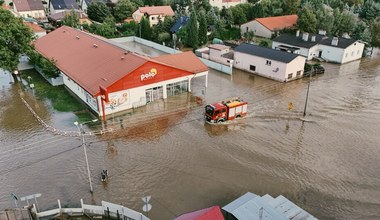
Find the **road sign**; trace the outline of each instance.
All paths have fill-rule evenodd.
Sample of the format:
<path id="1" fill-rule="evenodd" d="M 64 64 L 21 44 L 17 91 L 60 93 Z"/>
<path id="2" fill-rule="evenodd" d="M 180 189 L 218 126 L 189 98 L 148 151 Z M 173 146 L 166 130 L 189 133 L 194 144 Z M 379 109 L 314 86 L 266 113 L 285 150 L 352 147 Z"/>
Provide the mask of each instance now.
<path id="1" fill-rule="evenodd" d="M 142 199 L 144 203 L 143 208 L 142 206 L 143 211 L 148 213 L 152 208 L 152 205 L 148 203 L 150 201 L 151 197 L 152 196 L 145 196 L 147 197 L 143 197 Z"/>

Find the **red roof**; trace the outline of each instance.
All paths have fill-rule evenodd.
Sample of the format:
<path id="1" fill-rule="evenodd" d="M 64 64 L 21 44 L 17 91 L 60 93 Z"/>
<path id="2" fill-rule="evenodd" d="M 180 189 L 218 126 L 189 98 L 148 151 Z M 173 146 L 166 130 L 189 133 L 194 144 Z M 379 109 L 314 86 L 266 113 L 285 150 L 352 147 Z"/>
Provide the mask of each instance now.
<path id="1" fill-rule="evenodd" d="M 170 6 L 149 6 L 145 7 L 139 7 L 138 11 L 139 10 L 142 13 L 147 13 L 149 15 L 159 15 L 170 16 L 174 16 L 174 12 Z"/>
<path id="2" fill-rule="evenodd" d="M 260 23 L 268 29 L 272 31 L 277 30 L 282 30 L 282 29 L 295 26 L 297 21 L 298 17 L 295 13 L 294 15 L 290 15 L 271 17 L 261 18 L 257 18 L 256 21 Z"/>
<path id="3" fill-rule="evenodd" d="M 160 55 L 162 56 L 151 58 L 162 63 L 167 64 L 176 68 L 188 71 L 194 73 L 198 73 L 206 71 L 208 71 L 208 68 L 193 52 L 189 51 L 187 52 L 174 54 L 164 55 Z"/>
<path id="4" fill-rule="evenodd" d="M 56 60 L 56 66 L 69 77 L 72 79 L 93 96 L 99 93 L 99 86 L 107 88 L 141 66 L 149 61 L 164 64 L 185 70 L 190 73 L 198 73 L 209 69 L 192 53 L 187 53 L 171 55 L 165 55 L 161 57 L 152 58 L 131 52 L 110 43 L 104 38 L 65 26 L 63 26 L 35 41 L 35 49 L 45 57 Z M 192 65 L 185 65 L 189 63 Z"/>
<path id="5" fill-rule="evenodd" d="M 41 27 L 37 24 L 32 22 L 28 22 L 24 21 L 24 24 L 30 28 L 34 33 L 45 32 L 46 34 L 46 30 Z"/>
<path id="6" fill-rule="evenodd" d="M 222 214 L 219 206 L 215 206 L 208 208 L 185 214 L 182 215 L 174 219 L 175 220 L 224 220 L 224 218 Z"/>
<path id="7" fill-rule="evenodd" d="M 44 7 L 41 0 L 13 0 L 13 3 L 16 7 L 17 11 L 27 11 L 40 10 L 44 10 Z"/>

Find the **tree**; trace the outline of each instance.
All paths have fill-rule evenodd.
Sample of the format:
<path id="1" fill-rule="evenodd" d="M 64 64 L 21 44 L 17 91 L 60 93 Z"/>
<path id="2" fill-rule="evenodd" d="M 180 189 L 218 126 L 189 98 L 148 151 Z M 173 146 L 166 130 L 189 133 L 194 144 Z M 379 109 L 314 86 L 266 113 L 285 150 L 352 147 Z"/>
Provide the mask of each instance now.
<path id="1" fill-rule="evenodd" d="M 299 7 L 300 7 L 301 1 L 299 0 L 284 0 L 282 3 L 283 13 L 286 14 L 296 14 Z"/>
<path id="2" fill-rule="evenodd" d="M 244 23 L 247 22 L 247 18 L 246 16 L 247 12 L 246 14 L 243 9 L 237 5 L 238 6 L 233 7 L 232 6 L 230 11 L 232 12 L 233 22 L 235 25 L 239 25 Z"/>
<path id="3" fill-rule="evenodd" d="M 62 22 L 62 24 L 68 26 L 76 28 L 79 26 L 79 18 L 77 14 L 74 10 L 71 10 L 70 13 L 66 14 L 63 19 Z"/>
<path id="4" fill-rule="evenodd" d="M 122 33 L 123 36 L 133 36 L 138 35 L 138 24 L 136 24 L 136 22 L 132 20 L 132 21 L 121 24 L 123 25 L 117 29 Z"/>
<path id="5" fill-rule="evenodd" d="M 4 0 L 0 0 L 0 6 L 4 4 L 5 1 Z"/>
<path id="6" fill-rule="evenodd" d="M 199 32 L 198 26 L 197 17 L 196 11 L 192 8 L 189 22 L 187 31 L 188 33 L 186 44 L 194 49 L 196 49 L 198 46 L 199 40 L 198 36 Z"/>
<path id="7" fill-rule="evenodd" d="M 114 10 L 114 16 L 117 21 L 123 21 L 125 18 L 132 17 L 132 13 L 136 10 L 136 7 L 132 4 L 130 0 L 121 0 L 117 2 L 115 7 Z"/>
<path id="8" fill-rule="evenodd" d="M 376 3 L 375 1 L 371 0 L 367 0 L 364 4 L 362 8 L 361 7 L 360 17 L 364 19 L 369 22 L 373 21 L 375 19 L 380 16 L 380 3 Z"/>
<path id="9" fill-rule="evenodd" d="M 152 28 L 151 28 L 149 20 L 148 20 L 144 15 L 140 21 L 140 28 L 139 26 L 141 35 L 140 37 L 144 39 L 151 40 L 153 32 Z"/>
<path id="10" fill-rule="evenodd" d="M 110 17 L 105 18 L 104 22 L 100 25 L 96 25 L 97 29 L 96 27 L 95 34 L 97 34 L 107 38 L 112 38 L 116 37 L 115 33 L 116 29 L 116 26 L 113 17 L 109 16 Z"/>
<path id="11" fill-rule="evenodd" d="M 380 48 L 380 18 L 379 18 L 373 22 L 371 26 L 371 34 L 372 38 L 371 40 L 371 44 L 373 47 L 377 47 Z"/>
<path id="12" fill-rule="evenodd" d="M 354 31 L 356 24 L 356 20 L 355 16 L 352 12 L 348 11 L 344 11 L 341 15 L 341 19 L 338 28 L 338 30 L 336 34 L 340 36 L 344 33 L 346 33 L 350 34 Z"/>
<path id="13" fill-rule="evenodd" d="M 317 25 L 317 29 L 320 30 L 324 30 L 328 33 L 330 34 L 332 30 L 334 23 L 334 18 L 333 14 L 329 11 L 325 9 L 320 9 L 316 11 Z"/>
<path id="14" fill-rule="evenodd" d="M 207 27 L 206 14 L 204 10 L 201 10 L 199 14 L 199 41 L 200 45 L 202 45 L 206 44 L 208 40 L 207 35 Z"/>
<path id="15" fill-rule="evenodd" d="M 208 26 L 212 26 L 216 24 L 216 21 L 218 18 L 213 7 L 208 11 L 207 12 L 207 22 Z"/>
<path id="16" fill-rule="evenodd" d="M 317 19 L 310 6 L 306 4 L 298 13 L 297 27 L 301 30 L 305 32 L 314 33 L 316 32 L 317 23 Z"/>
<path id="17" fill-rule="evenodd" d="M 0 67 L 4 69 L 12 72 L 17 69 L 18 64 L 20 55 L 27 53 L 33 49 L 30 43 L 34 39 L 34 35 L 31 29 L 24 25 L 21 18 L 14 17 L 12 13 L 7 10 L 0 8 L 0 58 Z"/>
<path id="18" fill-rule="evenodd" d="M 105 18 L 109 17 L 111 14 L 108 8 L 104 3 L 96 1 L 94 1 L 88 6 L 87 11 L 88 17 L 93 20 L 102 23 L 105 19 Z"/>
<path id="19" fill-rule="evenodd" d="M 234 19 L 233 14 L 231 8 L 225 8 L 223 5 L 222 11 L 221 9 L 220 15 L 223 20 L 225 25 L 229 28 L 231 27 L 234 22 Z"/>

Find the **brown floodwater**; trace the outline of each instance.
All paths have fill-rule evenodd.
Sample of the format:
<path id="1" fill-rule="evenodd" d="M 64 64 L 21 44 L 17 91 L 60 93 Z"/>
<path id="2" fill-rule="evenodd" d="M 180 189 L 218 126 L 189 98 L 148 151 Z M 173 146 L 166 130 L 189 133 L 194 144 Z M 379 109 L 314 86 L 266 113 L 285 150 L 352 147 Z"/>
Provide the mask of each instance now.
<path id="1" fill-rule="evenodd" d="M 113 133 L 97 136 L 86 137 L 87 149 L 94 193 L 90 194 L 86 167 L 80 138 L 55 135 L 42 127 L 20 100 L 21 95 L 47 124 L 62 130 L 75 131 L 76 114 L 58 112 L 52 108 L 49 101 L 36 97 L 28 90 L 22 90 L 20 83 L 9 84 L 10 75 L 0 71 L 0 210 L 15 206 L 9 194 L 14 193 L 20 197 L 38 193 L 43 194 L 37 201 L 41 210 L 57 207 L 56 199 L 60 199 L 63 206 L 69 207 L 78 206 L 82 197 L 87 204 L 99 204 L 102 200 L 124 205 L 142 213 L 143 197 L 151 194 L 152 209 L 149 214 L 150 219 L 171 219 L 183 213 L 215 205 L 223 206 L 249 191 L 256 194 L 277 196 L 281 194 L 319 219 L 380 219 L 380 56 L 376 50 L 373 57 L 341 65 L 325 64 L 326 73 L 312 78 L 305 122 L 301 120 L 307 90 L 308 78 L 286 83 L 277 82 L 237 70 L 230 76 L 210 69 L 208 89 L 204 93 L 204 103 L 199 105 L 189 95 L 185 94 L 154 103 L 124 114 L 116 114 L 103 125 L 99 123 L 84 129 L 88 131 L 111 127 L 117 130 Z M 233 96 L 239 96 L 249 102 L 249 116 L 229 124 L 215 125 L 205 124 L 203 120 L 203 105 Z M 105 168 L 109 170 L 110 176 L 107 184 L 101 184 L 100 171 Z M 293 111 L 288 110 L 288 102 L 293 102 Z M 123 128 L 119 125 L 123 118 Z"/>

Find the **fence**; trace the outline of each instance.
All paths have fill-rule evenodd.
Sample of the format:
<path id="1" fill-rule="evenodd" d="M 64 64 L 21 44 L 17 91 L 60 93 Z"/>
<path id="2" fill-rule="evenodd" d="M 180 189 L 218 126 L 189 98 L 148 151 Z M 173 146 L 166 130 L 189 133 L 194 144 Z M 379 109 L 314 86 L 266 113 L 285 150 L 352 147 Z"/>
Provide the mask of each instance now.
<path id="1" fill-rule="evenodd" d="M 99 216 L 110 217 L 119 219 L 138 220 L 150 220 L 149 218 L 138 212 L 123 206 L 103 201 L 101 206 L 92 205 L 84 204 L 81 198 L 81 208 L 62 208 L 61 205 L 60 200 L 58 200 L 58 207 L 59 208 L 41 212 L 37 211 L 35 204 L 34 203 L 32 211 L 38 219 L 41 218 L 46 218 L 65 214 L 71 216 L 86 215 L 94 217 Z"/>

